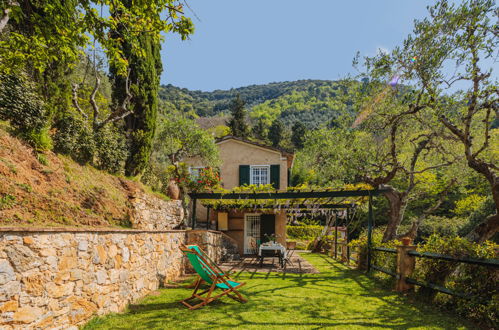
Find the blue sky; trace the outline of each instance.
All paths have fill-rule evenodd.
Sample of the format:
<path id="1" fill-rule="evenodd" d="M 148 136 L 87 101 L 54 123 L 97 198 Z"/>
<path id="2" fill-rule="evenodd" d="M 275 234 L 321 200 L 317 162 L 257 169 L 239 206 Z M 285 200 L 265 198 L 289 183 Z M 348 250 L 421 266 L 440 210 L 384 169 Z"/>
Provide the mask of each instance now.
<path id="1" fill-rule="evenodd" d="M 360 51 L 362 55 L 373 55 L 378 48 L 389 49 L 400 44 L 412 30 L 414 18 L 423 18 L 426 14 L 426 6 L 433 2 L 429 0 L 311 0 L 307 1 L 285 0 L 188 0 L 189 5 L 201 20 L 199 22 L 186 7 L 186 13 L 193 18 L 196 29 L 190 40 L 182 41 L 177 36 L 168 35 L 163 45 L 162 54 L 164 70 L 161 79 L 161 84 L 172 84 L 176 86 L 207 91 L 274 82 L 304 79 L 337 79 L 354 72 L 351 63 L 356 52 Z"/>

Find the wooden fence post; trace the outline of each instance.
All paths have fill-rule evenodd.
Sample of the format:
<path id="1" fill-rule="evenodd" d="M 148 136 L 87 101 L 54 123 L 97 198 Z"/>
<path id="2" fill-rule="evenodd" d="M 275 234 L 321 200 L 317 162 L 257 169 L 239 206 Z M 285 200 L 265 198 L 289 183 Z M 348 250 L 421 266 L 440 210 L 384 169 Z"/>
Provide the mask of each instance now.
<path id="1" fill-rule="evenodd" d="M 397 274 L 396 285 L 395 290 L 399 292 L 410 290 L 414 288 L 413 284 L 406 283 L 405 278 L 411 276 L 414 271 L 415 267 L 415 257 L 408 254 L 409 251 L 415 251 L 417 246 L 411 245 L 401 245 L 397 247 Z"/>

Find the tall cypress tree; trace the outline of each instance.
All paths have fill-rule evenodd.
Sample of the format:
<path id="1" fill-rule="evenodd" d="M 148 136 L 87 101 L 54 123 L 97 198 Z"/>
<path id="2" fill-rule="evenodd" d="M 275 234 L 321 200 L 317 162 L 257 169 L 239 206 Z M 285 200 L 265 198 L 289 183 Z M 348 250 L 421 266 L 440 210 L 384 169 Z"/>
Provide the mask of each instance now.
<path id="1" fill-rule="evenodd" d="M 160 75 L 162 71 L 162 64 L 160 54 L 161 45 L 148 34 L 144 33 L 138 37 L 141 51 L 143 51 L 142 55 L 136 54 L 126 42 L 122 42 L 122 49 L 125 56 L 129 62 L 129 83 L 132 96 L 130 106 L 134 112 L 125 118 L 125 123 L 129 138 L 129 154 L 125 166 L 125 174 L 128 176 L 134 176 L 142 174 L 149 161 L 150 156 L 152 149 L 152 144 L 155 131 L 158 107 L 158 95 Z M 126 96 L 126 78 L 117 74 L 115 68 L 111 67 L 111 75 L 113 79 L 113 95 L 115 102 L 122 102 Z"/>
<path id="2" fill-rule="evenodd" d="M 248 126 L 246 122 L 245 104 L 244 100 L 241 99 L 239 93 L 234 100 L 230 103 L 230 109 L 232 116 L 228 124 L 228 125 L 231 130 L 231 134 L 238 137 L 246 138 L 248 134 Z"/>
<path id="3" fill-rule="evenodd" d="M 284 130 L 284 125 L 280 119 L 275 119 L 277 120 L 274 120 L 268 132 L 268 138 L 271 142 L 273 147 L 278 147 L 280 144 L 283 138 Z"/>

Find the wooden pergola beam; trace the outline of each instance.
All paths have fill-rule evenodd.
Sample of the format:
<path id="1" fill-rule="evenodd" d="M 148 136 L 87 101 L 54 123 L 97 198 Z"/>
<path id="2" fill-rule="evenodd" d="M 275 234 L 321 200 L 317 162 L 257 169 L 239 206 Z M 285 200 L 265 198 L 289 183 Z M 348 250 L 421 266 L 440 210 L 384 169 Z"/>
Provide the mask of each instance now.
<path id="1" fill-rule="evenodd" d="M 189 193 L 189 196 L 194 199 L 212 200 L 235 199 L 233 200 L 242 199 L 272 199 L 276 200 L 281 199 L 296 199 L 319 198 L 344 197 L 362 197 L 378 195 L 389 190 L 386 188 L 378 188 L 380 189 L 366 190 L 348 190 L 326 191 L 311 191 L 307 192 L 303 191 L 287 192 L 266 192 L 244 193 L 212 193 L 208 192 L 204 193 Z"/>

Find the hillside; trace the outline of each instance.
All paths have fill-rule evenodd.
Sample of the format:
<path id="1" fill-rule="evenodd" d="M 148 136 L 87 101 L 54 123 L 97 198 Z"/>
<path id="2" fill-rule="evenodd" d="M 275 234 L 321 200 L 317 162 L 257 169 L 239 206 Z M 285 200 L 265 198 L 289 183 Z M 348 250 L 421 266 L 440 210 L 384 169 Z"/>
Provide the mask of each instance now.
<path id="1" fill-rule="evenodd" d="M 183 88 L 179 88 L 171 85 L 161 86 L 159 94 L 165 109 L 169 111 L 174 110 L 202 117 L 209 117 L 227 115 L 229 111 L 229 104 L 238 93 L 245 102 L 253 122 L 262 118 L 267 126 L 278 117 L 289 127 L 296 121 L 300 121 L 310 128 L 313 128 L 330 121 L 345 112 L 351 112 L 352 97 L 346 84 L 340 81 L 318 80 L 298 80 L 300 81 L 272 83 L 261 85 L 254 85 L 227 90 L 216 90 L 211 92 L 193 91 Z"/>
<path id="2" fill-rule="evenodd" d="M 38 155 L 29 147 L 0 128 L 0 226 L 28 226 L 32 225 L 57 226 L 128 227 L 130 223 L 129 218 L 130 211 L 129 198 L 131 191 L 143 188 L 137 183 L 101 172 L 90 166 L 81 166 L 67 157 L 48 152 Z"/>

